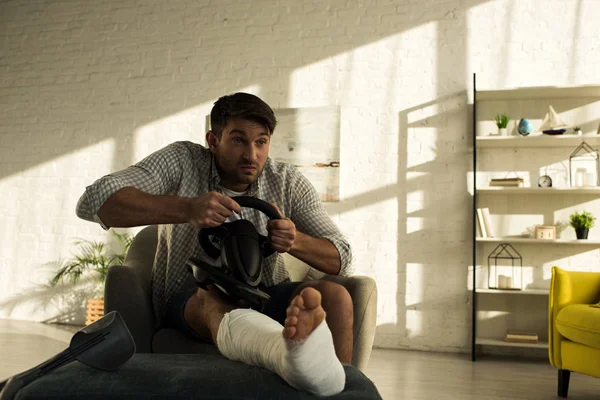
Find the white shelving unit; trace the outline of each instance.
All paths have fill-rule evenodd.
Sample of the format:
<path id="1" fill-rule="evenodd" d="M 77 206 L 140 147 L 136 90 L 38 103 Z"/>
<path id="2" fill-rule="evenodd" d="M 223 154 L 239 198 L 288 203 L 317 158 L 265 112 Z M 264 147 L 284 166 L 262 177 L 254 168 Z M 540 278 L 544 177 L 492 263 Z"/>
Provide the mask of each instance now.
<path id="1" fill-rule="evenodd" d="M 600 240 L 594 239 L 544 239 L 526 238 L 514 237 L 484 238 L 478 237 L 475 242 L 486 243 L 515 243 L 539 245 L 557 244 L 564 245 L 571 245 L 592 246 L 596 247 L 600 246 Z"/>
<path id="2" fill-rule="evenodd" d="M 511 148 L 515 147 L 522 148 L 537 148 L 560 147 L 575 147 L 584 141 L 593 146 L 600 144 L 600 136 L 589 134 L 579 136 L 570 134 L 558 135 L 555 136 L 538 133 L 533 133 L 525 137 L 519 136 L 484 136 L 476 137 L 477 148 Z"/>
<path id="3" fill-rule="evenodd" d="M 477 281 L 478 267 L 485 269 L 491 246 L 507 243 L 518 247 L 523 260 L 542 253 L 547 264 L 548 259 L 566 257 L 600 248 L 600 239 L 591 238 L 584 240 L 561 238 L 546 240 L 525 237 L 521 234 L 526 229 L 511 229 L 511 224 L 526 224 L 518 218 L 530 218 L 536 204 L 546 207 L 566 208 L 585 203 L 587 208 L 591 202 L 600 199 L 600 187 L 562 187 L 560 183 L 548 188 L 537 187 L 537 179 L 541 173 L 544 156 L 556 164 L 558 158 L 567 155 L 584 141 L 595 149 L 600 148 L 600 136 L 597 132 L 600 113 L 600 86 L 518 88 L 506 90 L 477 90 L 474 76 L 473 141 L 474 202 L 473 207 L 473 269 L 472 278 L 473 306 L 472 359 L 476 360 L 476 346 L 547 349 L 547 303 L 548 289 L 505 290 L 482 287 L 484 279 Z M 536 127 L 540 126 L 542 117 L 548 109 L 548 105 L 552 105 L 560 115 L 573 124 L 582 124 L 584 135 L 573 135 L 570 129 L 562 135 L 547 135 L 540 132 L 533 132 L 526 136 L 511 134 L 504 136 L 495 136 L 494 114 L 508 111 L 513 128 L 508 131 L 515 134 L 515 126 L 521 117 L 529 118 Z M 496 162 L 489 171 L 497 175 L 512 172 L 520 169 L 509 163 L 525 154 L 533 154 L 530 164 L 540 163 L 538 170 L 530 170 L 528 187 L 489 187 L 488 179 L 480 180 L 478 158 L 483 163 L 491 161 L 498 150 L 510 161 L 506 165 Z M 503 221 L 498 237 L 476 237 L 477 209 L 488 206 L 496 208 Z M 541 340 L 537 343 L 516 343 L 503 341 L 506 330 L 535 330 Z M 545 223 L 539 225 L 555 224 L 553 216 L 547 211 L 540 213 Z M 539 278 L 541 266 L 533 263 L 530 267 Z M 511 216 L 515 204 L 520 211 Z M 547 282 L 537 283 L 534 287 L 544 286 Z M 477 153 L 485 153 L 483 158 Z"/>
<path id="4" fill-rule="evenodd" d="M 512 294 L 515 295 L 541 295 L 546 296 L 549 294 L 549 290 L 541 289 L 534 289 L 512 290 L 488 289 L 480 288 L 476 288 L 476 292 L 479 293 L 497 294 L 508 295 Z"/>
<path id="5" fill-rule="evenodd" d="M 548 342 L 541 341 L 537 343 L 525 343 L 507 342 L 499 339 L 487 338 L 478 338 L 476 342 L 479 345 L 493 346 L 508 347 L 534 348 L 544 349 L 548 349 Z"/>
<path id="6" fill-rule="evenodd" d="M 566 188 L 556 188 L 552 187 L 548 188 L 532 187 L 521 187 L 523 188 L 515 187 L 487 187 L 477 189 L 479 194 L 506 195 L 538 194 L 543 195 L 573 194 L 588 195 L 600 195 L 600 187 L 588 187 Z"/>

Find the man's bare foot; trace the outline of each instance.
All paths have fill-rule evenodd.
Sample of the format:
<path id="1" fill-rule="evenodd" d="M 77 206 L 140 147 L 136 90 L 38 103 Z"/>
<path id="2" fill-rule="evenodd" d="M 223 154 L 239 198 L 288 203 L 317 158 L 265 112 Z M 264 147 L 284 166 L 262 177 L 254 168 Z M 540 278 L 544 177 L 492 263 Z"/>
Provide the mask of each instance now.
<path id="1" fill-rule="evenodd" d="M 321 293 L 313 288 L 307 287 L 300 292 L 292 301 L 286 312 L 287 316 L 282 334 L 285 339 L 295 341 L 305 340 L 310 334 L 325 318 L 325 312 L 321 305 Z"/>

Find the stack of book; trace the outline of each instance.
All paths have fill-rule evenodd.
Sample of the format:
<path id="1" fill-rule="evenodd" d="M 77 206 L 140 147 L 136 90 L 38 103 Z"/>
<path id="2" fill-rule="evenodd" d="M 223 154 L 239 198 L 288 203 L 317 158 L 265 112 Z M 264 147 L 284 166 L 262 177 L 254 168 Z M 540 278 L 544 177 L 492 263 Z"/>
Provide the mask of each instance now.
<path id="1" fill-rule="evenodd" d="M 507 342 L 522 343 L 538 343 L 538 335 L 534 333 L 529 332 L 525 332 L 507 331 L 505 334 L 504 340 Z"/>
<path id="2" fill-rule="evenodd" d="M 489 208 L 477 208 L 477 213 L 476 217 L 477 221 L 476 225 L 477 229 L 477 237 L 490 238 L 495 237 L 495 233 L 492 225 Z"/>
<path id="3" fill-rule="evenodd" d="M 490 179 L 489 185 L 491 186 L 504 187 L 523 187 L 524 182 L 523 178 L 516 177 L 514 178 L 494 178 Z"/>

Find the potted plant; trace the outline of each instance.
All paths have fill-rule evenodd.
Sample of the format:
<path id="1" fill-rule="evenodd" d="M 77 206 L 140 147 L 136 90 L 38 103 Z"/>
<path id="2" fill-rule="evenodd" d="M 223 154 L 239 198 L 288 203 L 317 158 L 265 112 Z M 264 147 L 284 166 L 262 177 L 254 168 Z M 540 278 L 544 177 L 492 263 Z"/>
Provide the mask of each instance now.
<path id="1" fill-rule="evenodd" d="M 503 136 L 507 136 L 507 127 L 509 120 L 509 116 L 504 113 L 500 113 L 502 114 L 497 114 L 495 117 L 495 122 L 498 128 L 498 133 Z"/>
<path id="2" fill-rule="evenodd" d="M 576 135 L 582 135 L 582 131 L 580 127 L 578 126 L 576 126 L 573 133 Z"/>
<path id="3" fill-rule="evenodd" d="M 118 244 L 119 248 L 119 252 L 113 252 L 108 244 L 101 242 L 82 239 L 77 239 L 74 243 L 77 248 L 77 250 L 70 259 L 53 262 L 59 269 L 51 279 L 49 284 L 53 287 L 63 280 L 74 284 L 80 281 L 82 277 L 87 276 L 93 279 L 98 285 L 97 291 L 91 295 L 96 297 L 89 298 L 87 304 L 86 325 L 96 321 L 104 315 L 104 298 L 98 293 L 103 293 L 103 288 L 109 268 L 113 265 L 123 264 L 127 253 L 133 241 L 133 236 L 126 233 L 118 233 L 111 229 L 110 231 Z"/>
<path id="4" fill-rule="evenodd" d="M 576 232 L 577 239 L 587 239 L 589 230 L 594 226 L 596 218 L 591 213 L 587 211 L 580 212 L 575 212 L 570 215 L 570 226 L 574 228 Z"/>

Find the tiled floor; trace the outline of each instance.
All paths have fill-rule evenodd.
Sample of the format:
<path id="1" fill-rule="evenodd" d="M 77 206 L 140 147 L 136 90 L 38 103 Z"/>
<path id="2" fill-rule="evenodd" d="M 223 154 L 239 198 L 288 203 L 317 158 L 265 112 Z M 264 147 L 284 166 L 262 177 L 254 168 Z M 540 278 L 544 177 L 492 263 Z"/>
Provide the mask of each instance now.
<path id="1" fill-rule="evenodd" d="M 367 369 L 364 373 L 375 383 L 384 399 L 439 400 L 461 399 L 499 400 L 527 399 L 531 400 L 559 399 L 556 395 L 557 371 L 544 360 L 531 361 L 508 359 L 504 357 L 484 357 L 473 364 L 467 354 L 450 354 L 374 349 Z M 36 365 L 66 348 L 77 327 L 44 324 L 0 319 L 0 380 Z M 569 400 L 600 400 L 600 380 L 572 373 L 569 396 Z"/>

